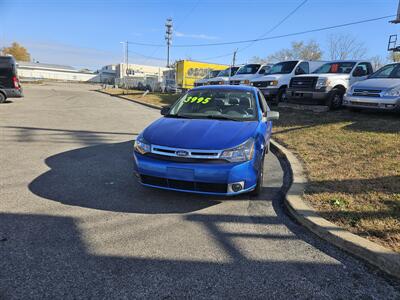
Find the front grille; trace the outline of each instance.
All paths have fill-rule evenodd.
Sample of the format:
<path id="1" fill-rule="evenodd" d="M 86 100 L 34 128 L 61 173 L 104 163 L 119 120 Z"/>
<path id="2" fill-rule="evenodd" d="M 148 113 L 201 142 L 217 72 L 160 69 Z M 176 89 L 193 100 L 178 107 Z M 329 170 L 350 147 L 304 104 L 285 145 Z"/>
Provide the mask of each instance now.
<path id="1" fill-rule="evenodd" d="M 290 82 L 290 88 L 293 88 L 301 90 L 313 90 L 315 87 L 318 77 L 293 77 Z"/>
<path id="2" fill-rule="evenodd" d="M 351 103 L 352 105 L 367 106 L 375 107 L 379 105 L 378 103 L 364 102 L 355 101 L 351 101 Z"/>
<path id="3" fill-rule="evenodd" d="M 363 89 L 354 89 L 353 94 L 355 96 L 372 97 L 378 97 L 382 96 L 379 94 L 383 91 L 381 90 Z"/>
<path id="4" fill-rule="evenodd" d="M 177 162 L 182 163 L 197 163 L 218 164 L 223 164 L 230 163 L 226 160 L 220 159 L 209 159 L 195 158 L 185 157 L 171 156 L 161 155 L 153 153 L 147 153 L 146 156 L 165 161 Z"/>
<path id="5" fill-rule="evenodd" d="M 223 194 L 227 192 L 227 184 L 212 183 L 198 182 L 178 180 L 169 179 L 152 176 L 146 175 L 140 175 L 141 183 L 155 186 L 171 188 L 182 190 L 193 191 L 204 192 L 219 193 Z"/>
<path id="6" fill-rule="evenodd" d="M 267 87 L 270 83 L 270 81 L 255 81 L 257 82 L 253 82 L 253 86 L 258 87 Z"/>
<path id="7" fill-rule="evenodd" d="M 189 149 L 185 149 L 166 147 L 164 146 L 152 145 L 151 152 L 152 154 L 156 154 L 162 156 L 168 156 L 185 158 L 204 159 L 218 159 L 220 155 L 221 151 L 219 150 L 207 150 Z"/>
<path id="8" fill-rule="evenodd" d="M 240 80 L 231 80 L 230 83 L 232 85 L 240 85 Z"/>

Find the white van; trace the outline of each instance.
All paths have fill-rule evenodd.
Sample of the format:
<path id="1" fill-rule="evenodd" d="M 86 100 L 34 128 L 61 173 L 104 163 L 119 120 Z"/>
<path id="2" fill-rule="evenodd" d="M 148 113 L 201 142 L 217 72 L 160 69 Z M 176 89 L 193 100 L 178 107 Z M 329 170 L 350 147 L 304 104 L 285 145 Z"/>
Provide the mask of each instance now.
<path id="1" fill-rule="evenodd" d="M 249 85 L 251 81 L 252 80 L 256 78 L 260 77 L 268 73 L 272 66 L 272 64 L 247 64 L 239 68 L 239 69 L 234 76 L 231 77 L 229 81 L 230 85 L 241 85 L 239 84 Z"/>
<path id="2" fill-rule="evenodd" d="M 326 62 L 320 61 L 292 60 L 290 61 L 286 61 L 280 62 L 272 66 L 272 67 L 267 75 L 260 77 L 251 80 L 251 85 L 259 88 L 267 100 L 269 100 L 275 103 L 278 103 L 286 100 L 286 90 L 292 77 L 296 75 L 304 74 L 308 74 L 316 69 Z"/>
<path id="3" fill-rule="evenodd" d="M 370 62 L 363 60 L 345 60 L 340 61 L 333 61 L 325 64 L 313 72 L 313 74 L 296 76 L 291 80 L 287 95 L 289 102 L 307 102 L 311 101 L 317 104 L 323 104 L 329 106 L 330 109 L 334 109 L 342 107 L 343 97 L 347 89 L 353 84 L 358 81 L 365 80 L 369 75 L 373 73 L 373 68 Z"/>
<path id="4" fill-rule="evenodd" d="M 234 76 L 240 67 L 238 66 L 233 66 L 231 67 L 226 69 L 220 72 L 217 77 L 211 78 L 208 80 L 208 84 L 211 85 L 224 85 L 224 84 L 228 85 L 229 83 L 230 77 L 231 79 L 233 75 Z"/>
<path id="5" fill-rule="evenodd" d="M 213 78 L 217 77 L 221 71 L 222 70 L 212 70 L 203 78 L 199 79 L 194 82 L 194 85 L 195 87 L 200 86 L 207 85 L 210 79 Z"/>

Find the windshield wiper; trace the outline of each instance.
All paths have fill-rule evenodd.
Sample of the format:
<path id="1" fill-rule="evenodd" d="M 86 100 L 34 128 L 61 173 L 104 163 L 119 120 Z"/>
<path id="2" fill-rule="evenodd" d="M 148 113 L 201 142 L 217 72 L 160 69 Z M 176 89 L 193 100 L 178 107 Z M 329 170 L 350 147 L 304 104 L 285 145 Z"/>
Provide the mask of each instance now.
<path id="1" fill-rule="evenodd" d="M 224 120 L 239 121 L 238 119 L 226 116 L 220 115 L 205 115 L 204 117 L 208 119 L 217 119 Z"/>
<path id="2" fill-rule="evenodd" d="M 176 114 L 169 114 L 164 117 L 179 118 L 190 119 L 191 117 L 186 115 Z"/>

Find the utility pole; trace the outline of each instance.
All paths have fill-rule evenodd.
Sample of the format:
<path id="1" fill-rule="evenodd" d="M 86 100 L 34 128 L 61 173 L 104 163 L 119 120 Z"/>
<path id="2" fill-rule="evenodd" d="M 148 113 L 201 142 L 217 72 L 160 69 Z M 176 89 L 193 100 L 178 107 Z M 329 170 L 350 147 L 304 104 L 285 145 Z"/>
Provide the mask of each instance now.
<path id="1" fill-rule="evenodd" d="M 236 60 L 236 55 L 238 51 L 238 49 L 236 49 L 233 54 L 232 66 L 235 66 Z"/>
<path id="2" fill-rule="evenodd" d="M 172 41 L 172 32 L 173 26 L 171 17 L 170 19 L 169 17 L 166 21 L 165 25 L 166 29 L 165 39 L 167 43 L 167 67 L 171 66 L 170 65 L 170 48 Z"/>
<path id="3" fill-rule="evenodd" d="M 128 76 L 129 65 L 128 58 L 129 56 L 128 51 L 129 53 L 128 48 L 128 41 L 126 41 L 125 44 L 125 57 L 126 69 L 126 73 Z"/>

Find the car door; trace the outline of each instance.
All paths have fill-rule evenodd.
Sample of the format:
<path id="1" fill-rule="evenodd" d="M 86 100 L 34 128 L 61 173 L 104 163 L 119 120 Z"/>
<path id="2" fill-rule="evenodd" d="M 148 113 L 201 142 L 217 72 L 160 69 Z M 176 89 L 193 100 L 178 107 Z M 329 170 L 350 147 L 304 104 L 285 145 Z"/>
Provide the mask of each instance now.
<path id="1" fill-rule="evenodd" d="M 372 74 L 373 70 L 372 66 L 370 63 L 366 62 L 360 62 L 354 69 L 352 72 L 350 79 L 350 85 L 358 81 L 361 81 L 367 79 L 370 74 Z M 358 70 L 362 70 L 363 72 L 362 74 L 358 73 Z"/>

